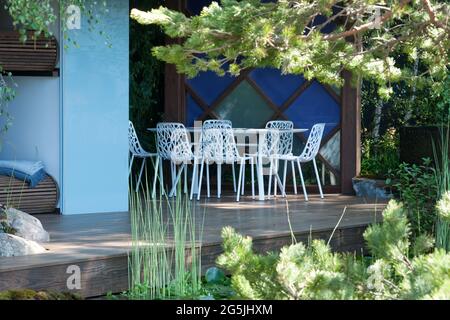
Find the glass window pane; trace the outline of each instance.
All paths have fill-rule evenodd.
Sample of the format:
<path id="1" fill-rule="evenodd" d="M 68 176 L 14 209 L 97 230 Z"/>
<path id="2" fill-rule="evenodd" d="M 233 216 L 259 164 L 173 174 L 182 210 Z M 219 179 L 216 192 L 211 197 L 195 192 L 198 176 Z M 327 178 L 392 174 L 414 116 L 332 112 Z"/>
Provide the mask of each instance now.
<path id="1" fill-rule="evenodd" d="M 326 123 L 324 134 L 325 136 L 340 123 L 340 106 L 320 84 L 314 81 L 292 104 L 284 113 L 291 120 L 292 120 L 297 128 L 304 128 L 311 129 L 314 124 L 319 123 Z"/>
<path id="2" fill-rule="evenodd" d="M 226 97 L 214 111 L 222 119 L 227 119 L 232 121 L 234 127 L 260 128 L 265 126 L 266 122 L 273 116 L 274 112 L 273 110 L 247 81 L 243 81 Z"/>

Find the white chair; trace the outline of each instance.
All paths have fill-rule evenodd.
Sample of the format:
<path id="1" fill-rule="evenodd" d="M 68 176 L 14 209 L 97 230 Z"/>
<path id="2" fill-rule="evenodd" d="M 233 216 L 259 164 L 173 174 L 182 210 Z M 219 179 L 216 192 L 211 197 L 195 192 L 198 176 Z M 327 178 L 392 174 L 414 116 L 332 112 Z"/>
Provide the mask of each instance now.
<path id="1" fill-rule="evenodd" d="M 273 121 L 269 121 L 266 125 L 266 129 L 279 129 L 277 140 L 278 138 L 277 154 L 272 154 L 272 158 L 274 156 L 276 157 L 280 155 L 292 155 L 293 139 L 293 132 L 291 131 L 294 127 L 293 121 L 279 120 L 275 120 Z M 294 193 L 297 194 L 297 191 L 294 162 L 291 162 L 291 167 L 294 189 Z M 287 161 L 285 161 L 284 165 L 283 180 L 282 184 L 284 187 L 286 183 L 287 167 Z M 274 179 L 274 195 L 276 195 L 277 189 L 277 184 L 275 183 L 276 175 L 273 175 Z M 269 182 L 269 188 L 268 195 L 270 196 L 271 192 L 270 188 L 271 182 Z M 275 166 L 278 170 L 278 161 Z"/>
<path id="2" fill-rule="evenodd" d="M 129 176 L 130 176 L 132 168 L 133 163 L 135 158 L 139 158 L 142 159 L 141 169 L 140 170 L 136 187 L 136 192 L 138 191 L 141 181 L 141 179 L 145 165 L 146 165 L 146 159 L 149 158 L 152 160 L 153 165 L 155 165 L 153 158 L 155 158 L 158 156 L 157 153 L 150 153 L 144 150 L 141 145 L 134 127 L 132 121 L 129 121 L 128 135 L 129 145 L 129 149 L 131 156 L 129 163 Z"/>
<path id="3" fill-rule="evenodd" d="M 274 180 L 274 185 L 278 185 L 283 192 L 283 196 L 285 196 L 284 190 L 283 183 L 280 178 L 278 172 L 278 165 L 279 163 L 278 158 L 280 155 L 280 148 L 285 149 L 280 144 L 280 138 L 282 134 L 285 134 L 289 132 L 284 132 L 279 128 L 269 126 L 263 133 L 262 137 L 260 139 L 261 143 L 258 147 L 258 153 L 245 154 L 250 157 L 252 157 L 254 162 L 256 162 L 258 158 L 259 154 L 261 154 L 263 159 L 268 159 L 270 164 L 269 170 L 268 197 L 269 199 L 271 195 L 272 179 Z"/>
<path id="4" fill-rule="evenodd" d="M 206 163 L 207 183 L 207 196 L 209 199 L 210 195 L 209 170 L 209 165 L 215 162 L 217 166 L 217 197 L 220 198 L 221 196 L 221 185 L 222 169 L 222 165 L 223 161 L 218 162 L 209 160 L 211 162 Z M 212 120 L 205 120 L 202 127 L 202 135 L 205 128 L 210 129 L 221 129 L 223 124 L 228 125 L 232 127 L 232 121 L 228 120 L 210 119 Z M 235 166 L 233 162 L 232 167 L 233 189 L 235 193 L 236 191 Z M 207 147 L 208 141 L 201 138 L 201 147 Z M 211 153 L 211 150 L 208 152 Z"/>
<path id="5" fill-rule="evenodd" d="M 236 201 L 240 201 L 240 196 L 244 194 L 245 170 L 246 161 L 249 161 L 251 168 L 252 192 L 252 196 L 254 199 L 254 158 L 247 156 L 241 156 L 238 151 L 234 136 L 233 129 L 229 123 L 222 123 L 218 128 L 218 124 L 209 124 L 205 123 L 202 130 L 204 145 L 202 156 L 199 181 L 197 200 L 200 200 L 204 165 L 211 162 L 214 162 L 221 165 L 239 163 L 240 167 L 238 181 Z"/>
<path id="6" fill-rule="evenodd" d="M 304 194 L 306 202 L 308 198 L 306 190 L 302 171 L 301 167 L 301 163 L 305 163 L 311 161 L 313 162 L 314 169 L 319 190 L 321 198 L 324 198 L 321 184 L 316 162 L 316 157 L 319 151 L 321 143 L 325 126 L 324 122 L 323 123 L 315 124 L 312 128 L 304 149 L 299 156 L 289 155 L 282 155 L 278 156 L 278 159 L 293 162 L 297 162 L 297 164 L 300 176 Z"/>
<path id="7" fill-rule="evenodd" d="M 187 182 L 187 165 L 193 162 L 194 166 L 196 165 L 201 158 L 193 155 L 192 146 L 189 139 L 187 130 L 183 124 L 179 123 L 166 122 L 166 123 L 157 123 L 157 138 L 158 154 L 159 178 L 162 184 L 163 179 L 162 160 L 169 160 L 171 165 L 172 177 L 172 187 L 168 197 L 171 197 L 175 195 L 177 185 L 180 180 L 182 174 L 184 173 L 184 193 L 188 193 Z M 154 186 L 156 186 L 156 177 L 155 175 Z M 177 173 L 177 166 L 180 166 L 180 168 Z"/>

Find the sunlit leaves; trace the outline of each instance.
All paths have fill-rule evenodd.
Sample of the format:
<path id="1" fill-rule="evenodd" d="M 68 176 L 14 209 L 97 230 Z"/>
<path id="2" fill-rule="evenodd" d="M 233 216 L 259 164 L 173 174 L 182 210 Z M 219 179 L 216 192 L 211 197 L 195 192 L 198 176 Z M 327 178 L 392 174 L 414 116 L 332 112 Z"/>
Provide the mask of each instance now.
<path id="1" fill-rule="evenodd" d="M 390 83 L 400 80 L 410 81 L 409 70 L 399 69 L 393 53 L 400 51 L 407 53 L 414 60 L 417 56 L 423 65 L 429 67 L 428 73 L 437 81 L 445 77 L 449 63 L 449 23 L 444 13 L 448 11 L 448 5 L 432 3 L 436 18 L 444 27 L 439 27 L 433 23 L 422 1 L 339 1 L 327 0 L 303 0 L 293 1 L 283 0 L 276 2 L 262 3 L 258 0 L 224 0 L 220 5 L 216 2 L 204 8 L 199 16 L 187 17 L 180 13 L 163 8 L 156 9 L 149 12 L 132 12 L 132 17 L 143 23 L 152 23 L 161 25 L 169 37 L 181 37 L 181 48 L 185 54 L 179 53 L 180 47 L 168 46 L 165 55 L 157 54 L 160 59 L 177 65 L 178 71 L 185 70 L 189 76 L 194 76 L 205 68 L 223 74 L 223 67 L 218 69 L 216 64 L 207 64 L 206 59 L 221 59 L 221 66 L 230 65 L 225 71 L 237 76 L 244 68 L 267 66 L 281 69 L 281 73 L 291 73 L 302 74 L 308 79 L 315 78 L 325 83 L 336 85 L 343 84 L 340 75 L 342 70 L 347 69 L 361 76 L 375 80 L 380 87 L 380 94 L 386 97 L 391 94 Z M 360 45 L 353 44 L 355 38 L 362 41 Z M 317 17 L 325 18 L 324 22 L 318 23 Z M 382 26 L 375 24 L 383 18 Z M 371 27 L 363 27 L 369 23 Z M 194 62 L 193 66 L 185 66 Z"/>

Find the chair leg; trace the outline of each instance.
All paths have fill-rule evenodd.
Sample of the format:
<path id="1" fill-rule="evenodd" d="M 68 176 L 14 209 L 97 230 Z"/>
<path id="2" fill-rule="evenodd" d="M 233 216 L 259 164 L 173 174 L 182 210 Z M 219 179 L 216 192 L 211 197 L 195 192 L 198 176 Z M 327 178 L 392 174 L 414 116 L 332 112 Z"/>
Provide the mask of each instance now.
<path id="1" fill-rule="evenodd" d="M 283 180 L 282 185 L 283 183 L 283 188 L 282 193 L 285 193 L 286 191 L 286 183 L 287 167 L 288 161 L 286 160 L 284 161 L 283 176 Z"/>
<path id="2" fill-rule="evenodd" d="M 187 180 L 188 174 L 188 169 L 187 171 L 188 167 L 186 163 L 184 173 L 184 194 L 187 194 L 188 192 L 188 178 Z"/>
<path id="3" fill-rule="evenodd" d="M 285 193 L 283 184 L 282 183 L 281 179 L 278 174 L 278 172 L 275 176 L 275 181 L 274 183 L 279 185 L 282 197 L 286 197 L 286 193 Z"/>
<path id="4" fill-rule="evenodd" d="M 272 172 L 273 166 L 273 162 L 271 158 L 270 160 L 269 174 L 268 189 L 268 199 L 270 199 L 271 195 L 271 190 L 273 177 Z"/>
<path id="5" fill-rule="evenodd" d="M 233 182 L 233 191 L 236 192 L 236 184 L 235 169 L 235 165 L 233 162 L 232 166 L 232 170 Z"/>
<path id="6" fill-rule="evenodd" d="M 160 157 L 158 156 L 156 159 L 156 161 L 154 167 L 154 176 L 153 181 L 152 198 L 154 199 L 156 195 L 156 184 L 158 176 L 158 172 L 159 168 Z"/>
<path id="7" fill-rule="evenodd" d="M 294 194 L 297 195 L 297 186 L 296 181 L 295 168 L 294 161 L 290 161 L 291 165 L 292 176 L 294 189 Z"/>
<path id="8" fill-rule="evenodd" d="M 164 185 L 164 175 L 163 164 L 163 160 L 164 159 L 160 158 L 159 165 L 159 174 L 160 186 L 161 194 L 163 195 L 167 194 L 166 193 Z"/>
<path id="9" fill-rule="evenodd" d="M 138 179 L 136 186 L 136 187 L 135 191 L 138 192 L 140 183 L 141 181 L 141 179 L 144 167 L 145 167 L 146 159 L 147 158 L 142 158 L 142 163 Z"/>
<path id="10" fill-rule="evenodd" d="M 244 196 L 245 179 L 245 174 L 246 164 L 244 159 L 243 171 L 242 180 L 241 192 L 241 196 Z"/>
<path id="11" fill-rule="evenodd" d="M 244 166 L 242 160 L 240 163 L 239 176 L 238 183 L 237 194 L 236 201 L 239 202 L 240 197 L 240 193 L 242 180 Z"/>
<path id="12" fill-rule="evenodd" d="M 315 158 L 311 161 L 313 161 L 313 163 L 315 171 L 317 181 L 319 190 L 320 196 L 322 199 L 324 198 L 322 189 L 320 179 L 319 173 L 317 167 L 316 161 Z"/>
<path id="13" fill-rule="evenodd" d="M 274 173 L 273 178 L 273 185 L 274 191 L 273 193 L 275 198 L 277 195 L 277 183 L 276 176 L 278 175 L 278 160 L 276 160 L 277 162 L 276 162 L 274 167 L 275 167 L 274 169 L 276 173 Z"/>
<path id="14" fill-rule="evenodd" d="M 274 175 L 273 178 L 273 190 L 274 188 L 273 194 L 275 198 L 277 195 L 278 188 L 277 190 L 278 185 L 277 187 L 276 175 Z"/>
<path id="15" fill-rule="evenodd" d="M 174 196 L 176 192 L 176 188 L 181 178 L 181 176 L 183 172 L 183 170 L 186 170 L 187 166 L 186 164 L 182 164 L 180 168 L 178 173 L 177 174 L 174 182 L 174 186 L 173 186 L 171 191 L 169 195 L 169 196 L 173 197 Z"/>
<path id="16" fill-rule="evenodd" d="M 131 172 L 134 159 L 134 153 L 131 157 L 129 164 L 129 177 L 131 173 Z"/>
<path id="17" fill-rule="evenodd" d="M 221 164 L 217 164 L 217 198 L 221 198 L 221 186 L 222 166 Z"/>
<path id="18" fill-rule="evenodd" d="M 300 177 L 302 185 L 304 195 L 305 199 L 305 201 L 308 201 L 308 198 L 306 189 L 303 176 L 301 166 L 300 161 L 301 160 L 297 159 L 297 163 Z"/>
<path id="19" fill-rule="evenodd" d="M 171 177 L 172 187 L 171 191 L 174 188 L 175 184 L 175 178 L 177 174 L 176 173 L 176 165 L 172 162 L 170 163 L 171 169 Z M 172 192 L 169 192 L 169 197 L 171 197 Z"/>
<path id="20" fill-rule="evenodd" d="M 207 187 L 207 198 L 210 198 L 210 179 L 209 168 L 209 164 L 206 164 L 206 171 Z"/>
<path id="21" fill-rule="evenodd" d="M 202 160 L 200 169 L 199 180 L 198 189 L 197 200 L 200 200 L 201 190 L 202 185 L 203 171 L 205 162 L 203 158 Z"/>
<path id="22" fill-rule="evenodd" d="M 255 195 L 254 178 L 254 158 L 250 158 L 251 174 L 251 181 L 252 195 L 252 199 L 255 199 Z"/>
<path id="23" fill-rule="evenodd" d="M 198 168 L 198 164 L 196 160 L 194 160 L 193 169 L 191 185 L 190 198 L 191 201 L 193 197 L 193 194 L 195 186 L 194 187 L 195 182 L 198 178 L 197 175 Z"/>

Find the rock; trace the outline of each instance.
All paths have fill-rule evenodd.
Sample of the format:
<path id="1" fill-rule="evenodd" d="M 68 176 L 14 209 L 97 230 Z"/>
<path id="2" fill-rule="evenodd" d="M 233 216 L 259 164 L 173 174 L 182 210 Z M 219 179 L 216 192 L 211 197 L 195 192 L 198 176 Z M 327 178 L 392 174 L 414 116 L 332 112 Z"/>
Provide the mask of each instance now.
<path id="1" fill-rule="evenodd" d="M 365 178 L 356 177 L 352 179 L 353 184 L 353 188 L 357 196 L 376 199 L 391 199 L 393 195 L 386 191 L 384 180 L 380 180 Z"/>
<path id="2" fill-rule="evenodd" d="M 49 242 L 50 240 L 49 234 L 43 227 L 41 222 L 36 218 L 28 214 L 18 210 L 11 208 L 7 209 L 7 221 L 10 227 L 14 228 L 16 230 L 15 235 L 16 235 L 25 239 L 34 241 L 39 242 Z"/>
<path id="3" fill-rule="evenodd" d="M 40 245 L 36 241 L 27 240 L 18 236 L 13 235 L 4 233 L 0 233 L 0 257 L 4 257 L 21 256 L 26 255 L 37 254 L 46 252 L 46 249 Z"/>

